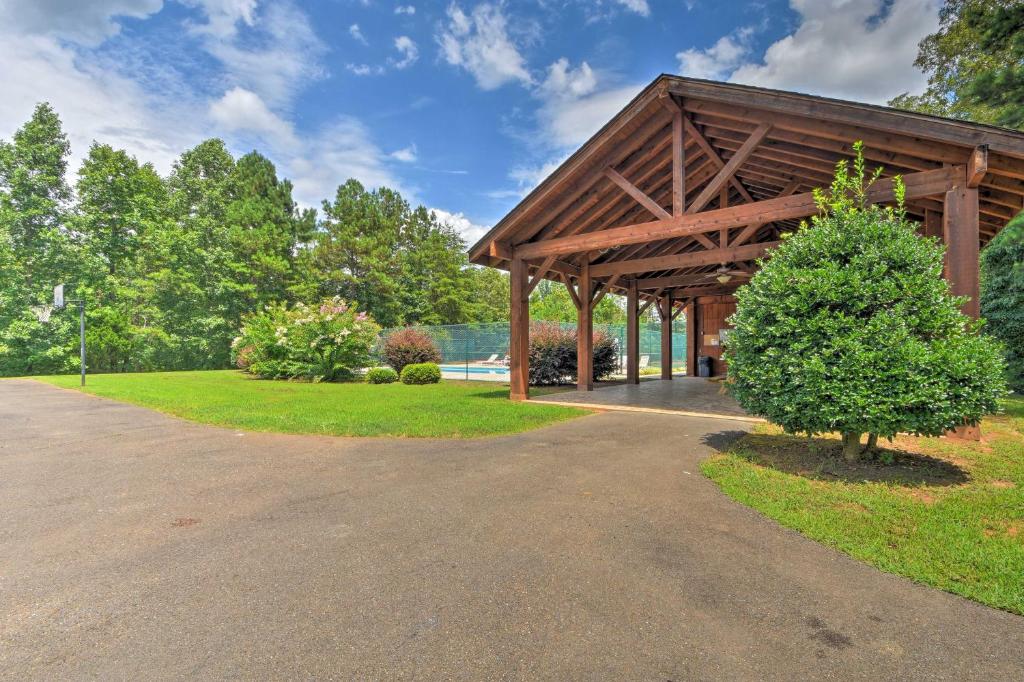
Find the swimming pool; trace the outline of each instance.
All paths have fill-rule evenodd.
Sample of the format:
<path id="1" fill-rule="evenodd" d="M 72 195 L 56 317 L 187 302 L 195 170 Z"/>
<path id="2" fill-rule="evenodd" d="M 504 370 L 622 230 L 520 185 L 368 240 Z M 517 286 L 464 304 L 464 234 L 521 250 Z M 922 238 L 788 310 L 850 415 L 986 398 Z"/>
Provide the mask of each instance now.
<path id="1" fill-rule="evenodd" d="M 505 375 L 509 374 L 509 368 L 502 366 L 493 366 L 495 367 L 472 365 L 468 366 L 464 365 L 453 365 L 448 364 L 439 366 L 442 372 L 478 374 L 494 374 Z"/>

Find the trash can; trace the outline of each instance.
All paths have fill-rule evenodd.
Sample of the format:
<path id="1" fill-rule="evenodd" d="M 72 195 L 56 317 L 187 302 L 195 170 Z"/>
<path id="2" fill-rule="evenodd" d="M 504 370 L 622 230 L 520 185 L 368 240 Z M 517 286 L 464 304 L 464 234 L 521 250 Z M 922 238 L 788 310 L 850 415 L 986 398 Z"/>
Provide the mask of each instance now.
<path id="1" fill-rule="evenodd" d="M 713 376 L 713 358 L 710 356 L 699 356 L 697 359 L 697 367 L 698 371 L 697 373 L 699 377 L 709 377 Z"/>

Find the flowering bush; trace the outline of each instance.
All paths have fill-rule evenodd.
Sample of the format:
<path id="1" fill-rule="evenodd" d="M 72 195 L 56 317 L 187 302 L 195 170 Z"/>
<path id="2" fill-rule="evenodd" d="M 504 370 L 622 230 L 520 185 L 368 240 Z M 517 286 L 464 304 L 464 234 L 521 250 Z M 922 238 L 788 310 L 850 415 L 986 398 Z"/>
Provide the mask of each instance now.
<path id="1" fill-rule="evenodd" d="M 577 335 L 575 330 L 563 329 L 560 325 L 540 323 L 532 326 L 530 334 L 529 380 L 532 385 L 552 385 L 575 381 L 577 372 Z M 616 367 L 618 350 L 613 339 L 600 332 L 595 332 L 593 336 L 593 353 L 594 379 L 601 379 L 611 374 Z"/>
<path id="2" fill-rule="evenodd" d="M 283 305 L 270 306 L 265 311 L 253 314 L 244 319 L 241 335 L 232 343 L 233 361 L 252 374 L 265 378 L 309 379 L 315 381 L 339 381 L 351 378 L 356 370 L 371 364 L 371 351 L 380 328 L 370 317 L 336 296 L 313 306 L 300 303 L 289 309 Z"/>
<path id="3" fill-rule="evenodd" d="M 441 363 L 441 352 L 431 336 L 423 330 L 412 327 L 406 327 L 395 331 L 388 335 L 384 342 L 381 353 L 385 363 L 390 366 L 397 372 L 401 373 L 406 365 L 422 363 Z"/>

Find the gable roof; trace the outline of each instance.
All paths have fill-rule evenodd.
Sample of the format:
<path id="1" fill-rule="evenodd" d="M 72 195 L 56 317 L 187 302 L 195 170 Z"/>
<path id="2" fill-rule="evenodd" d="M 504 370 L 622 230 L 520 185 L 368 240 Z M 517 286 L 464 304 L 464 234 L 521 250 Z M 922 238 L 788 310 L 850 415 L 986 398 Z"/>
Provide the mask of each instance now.
<path id="1" fill-rule="evenodd" d="M 979 186 L 982 244 L 990 240 L 1024 205 L 1024 134 L 997 127 L 816 96 L 661 74 L 490 230 L 469 252 L 471 262 L 507 268 L 509 248 L 569 234 L 584 234 L 626 226 L 639 225 L 672 210 L 672 108 L 683 108 L 686 130 L 684 147 L 687 206 L 696 196 L 706 203 L 709 197 L 700 195 L 720 168 L 738 153 L 742 159 L 731 182 L 707 204 L 709 208 L 738 205 L 810 190 L 830 183 L 836 161 L 851 158 L 853 141 L 862 140 L 869 165 L 882 167 L 885 176 L 943 169 L 966 164 L 977 146 L 988 145 L 988 166 Z M 669 254 L 680 254 L 718 246 L 716 240 L 704 235 L 692 235 L 590 253 L 589 261 L 597 264 Z M 761 226 L 752 233 L 726 231 L 718 238 L 732 244 L 740 235 L 748 244 L 769 243 L 799 223 L 797 219 L 783 219 Z M 908 203 L 908 215 L 923 220 L 942 209 L 941 196 L 922 196 Z M 707 273 L 712 265 L 706 264 L 636 273 L 637 278 Z M 573 272 L 581 254 L 565 254 L 546 277 Z M 761 128 L 768 130 L 749 152 L 743 144 Z M 755 259 L 743 252 L 732 263 Z"/>

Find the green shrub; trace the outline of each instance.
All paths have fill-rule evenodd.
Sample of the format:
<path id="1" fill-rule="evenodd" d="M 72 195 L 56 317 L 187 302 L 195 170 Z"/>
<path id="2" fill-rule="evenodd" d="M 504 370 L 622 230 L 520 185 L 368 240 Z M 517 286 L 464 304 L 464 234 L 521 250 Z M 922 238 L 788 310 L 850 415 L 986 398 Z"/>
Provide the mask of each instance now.
<path id="1" fill-rule="evenodd" d="M 1015 392 L 1024 393 L 1024 214 L 1018 216 L 986 246 L 981 255 L 982 270 L 981 313 L 986 320 L 986 330 L 1004 343 L 1006 354 L 1008 383 Z"/>
<path id="2" fill-rule="evenodd" d="M 389 367 L 376 367 L 368 370 L 365 376 L 366 382 L 370 384 L 388 384 L 396 382 L 399 378 L 398 372 Z"/>
<path id="3" fill-rule="evenodd" d="M 529 380 L 532 385 L 555 385 L 575 381 L 577 373 L 577 335 L 575 329 L 563 329 L 560 325 L 551 323 L 539 323 L 531 326 L 530 337 Z M 600 332 L 594 332 L 593 349 L 594 379 L 602 379 L 610 375 L 617 366 L 618 349 L 614 339 Z"/>
<path id="4" fill-rule="evenodd" d="M 233 362 L 252 374 L 265 378 L 306 379 L 316 381 L 339 381 L 352 378 L 357 370 L 371 363 L 371 353 L 379 328 L 367 314 L 359 312 L 336 296 L 313 306 L 300 303 L 290 309 L 283 305 L 270 306 L 265 311 L 246 316 L 240 336 L 232 344 Z"/>
<path id="5" fill-rule="evenodd" d="M 441 353 L 433 339 L 426 331 L 413 327 L 406 327 L 392 332 L 385 338 L 381 352 L 384 362 L 400 374 L 406 365 L 424 363 L 440 363 L 442 359 Z"/>
<path id="6" fill-rule="evenodd" d="M 844 454 L 852 460 L 861 456 L 860 435 L 869 433 L 869 448 L 879 436 L 891 437 L 900 432 L 935 436 L 964 424 L 977 424 L 984 415 L 994 412 L 1005 392 L 999 345 L 959 311 L 962 299 L 952 296 L 943 275 L 943 248 L 936 240 L 920 238 L 900 210 L 866 205 L 863 159 L 859 142 L 853 173 L 841 162 L 830 193 L 816 192 L 822 213 L 777 247 L 752 280 L 737 292 L 737 309 L 725 351 L 732 392 L 744 408 L 796 433 L 840 432 L 844 438 Z"/>
<path id="7" fill-rule="evenodd" d="M 441 379 L 441 371 L 439 366 L 434 363 L 419 363 L 406 365 L 401 372 L 401 382 L 404 384 L 414 385 L 439 383 Z"/>

